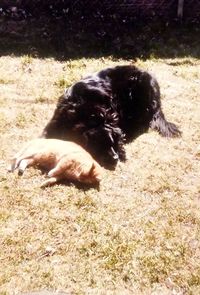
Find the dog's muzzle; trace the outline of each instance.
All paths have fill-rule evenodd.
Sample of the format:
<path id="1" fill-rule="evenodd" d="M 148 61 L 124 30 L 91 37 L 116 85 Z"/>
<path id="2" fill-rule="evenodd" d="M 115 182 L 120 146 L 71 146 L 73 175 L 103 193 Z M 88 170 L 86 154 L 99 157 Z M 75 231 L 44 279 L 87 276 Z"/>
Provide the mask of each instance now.
<path id="1" fill-rule="evenodd" d="M 118 155 L 115 151 L 113 147 L 111 147 L 109 152 L 109 156 L 111 156 L 113 160 L 117 161 L 118 159 L 119 161 L 119 156 Z"/>
<path id="2" fill-rule="evenodd" d="M 116 152 L 112 146 L 110 149 L 111 150 L 109 150 L 106 158 L 104 158 L 105 161 L 111 169 L 115 167 L 119 159 L 119 157 L 117 153 Z"/>

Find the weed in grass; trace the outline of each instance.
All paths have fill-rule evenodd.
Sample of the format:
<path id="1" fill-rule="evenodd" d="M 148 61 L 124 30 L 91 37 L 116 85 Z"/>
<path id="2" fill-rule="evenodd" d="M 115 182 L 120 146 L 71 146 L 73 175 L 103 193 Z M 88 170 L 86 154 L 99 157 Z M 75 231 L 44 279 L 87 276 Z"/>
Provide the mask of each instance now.
<path id="1" fill-rule="evenodd" d="M 189 286 L 193 287 L 195 286 L 200 288 L 200 267 L 198 267 L 198 268 L 194 270 L 191 274 L 188 282 Z"/>
<path id="2" fill-rule="evenodd" d="M 35 103 L 43 103 L 47 102 L 47 98 L 42 95 L 44 94 L 41 94 L 41 95 L 35 98 Z"/>
<path id="3" fill-rule="evenodd" d="M 11 215 L 11 213 L 4 209 L 1 209 L 0 212 L 0 222 L 6 222 L 9 218 Z"/>
<path id="4" fill-rule="evenodd" d="M 62 89 L 66 88 L 71 85 L 71 81 L 70 81 L 63 77 L 62 77 L 58 79 L 59 80 L 55 82 L 55 85 L 60 88 Z"/>
<path id="5" fill-rule="evenodd" d="M 27 120 L 28 120 L 24 113 L 23 112 L 19 112 L 16 117 L 15 122 L 17 123 L 15 123 L 17 127 L 21 129 L 25 128 L 27 124 Z"/>
<path id="6" fill-rule="evenodd" d="M 4 99 L 0 98 L 0 107 L 5 107 L 6 103 L 6 101 Z"/>
<path id="7" fill-rule="evenodd" d="M 14 83 L 14 81 L 10 79 L 4 78 L 0 78 L 0 84 L 10 84 Z"/>
<path id="8" fill-rule="evenodd" d="M 53 276 L 52 272 L 48 271 L 41 273 L 41 280 L 46 286 L 46 283 L 48 287 L 50 281 L 52 281 L 53 277 Z"/>
<path id="9" fill-rule="evenodd" d="M 136 247 L 134 242 L 130 243 L 123 240 L 115 240 L 109 242 L 105 245 L 101 248 L 103 248 L 101 253 L 102 255 L 103 262 L 103 266 L 106 269 L 110 270 L 115 274 L 119 275 L 119 273 L 122 273 L 125 268 L 131 263 L 133 254 Z"/>
<path id="10" fill-rule="evenodd" d="M 96 207 L 96 204 L 92 198 L 91 196 L 87 195 L 84 196 L 79 198 L 78 199 L 75 203 L 75 205 L 76 205 L 78 209 L 84 209 L 88 210 L 97 208 Z"/>
<path id="11" fill-rule="evenodd" d="M 72 60 L 67 61 L 66 64 L 65 64 L 68 69 L 73 70 L 71 69 L 76 70 L 78 68 L 86 68 L 87 66 L 87 64 L 88 60 L 83 58 L 82 59 L 78 59 Z"/>
<path id="12" fill-rule="evenodd" d="M 73 69 L 68 69 L 65 74 L 65 76 L 60 77 L 55 83 L 55 85 L 59 88 L 63 90 L 65 88 L 66 88 L 70 87 L 73 83 L 79 79 L 81 78 L 79 77 L 81 76 L 77 75 L 77 69 L 75 69 L 71 68 Z"/>
<path id="13" fill-rule="evenodd" d="M 25 71 L 29 70 L 29 72 L 31 68 L 30 67 L 33 62 L 33 59 L 31 55 L 25 55 L 21 57 L 21 62 L 22 70 Z"/>
<path id="14" fill-rule="evenodd" d="M 91 218 L 90 214 L 86 212 L 87 213 L 83 213 L 77 216 L 76 220 L 76 224 L 78 225 L 80 231 L 80 228 L 82 232 L 86 232 L 88 231 L 94 233 L 100 232 L 99 231 L 99 226 L 97 221 L 93 218 Z"/>
<path id="15" fill-rule="evenodd" d="M 182 265 L 185 263 L 187 255 L 188 249 L 187 245 L 179 244 L 178 245 L 174 245 L 170 247 L 170 249 L 164 248 L 166 247 L 155 247 L 154 249 L 147 251 L 142 255 L 140 256 L 139 261 L 140 269 L 142 270 L 144 278 L 146 278 L 149 283 L 150 284 L 159 283 L 165 280 L 174 273 L 175 273 L 180 270 Z"/>
<path id="16" fill-rule="evenodd" d="M 7 131 L 8 133 L 8 131 L 10 127 L 10 122 L 9 124 L 8 119 L 6 115 L 2 112 L 0 112 L 0 132 L 1 134 L 5 134 Z"/>

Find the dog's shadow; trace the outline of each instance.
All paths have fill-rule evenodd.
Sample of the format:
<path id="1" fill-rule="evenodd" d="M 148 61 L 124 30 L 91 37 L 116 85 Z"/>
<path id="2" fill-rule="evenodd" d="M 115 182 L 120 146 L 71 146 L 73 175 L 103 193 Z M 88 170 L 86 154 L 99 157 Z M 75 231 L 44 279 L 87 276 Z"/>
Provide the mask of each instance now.
<path id="1" fill-rule="evenodd" d="M 99 183 L 95 184 L 89 184 L 83 183 L 76 181 L 69 180 L 63 179 L 65 180 L 61 180 L 56 183 L 57 185 L 61 185 L 69 187 L 75 186 L 78 189 L 83 191 L 87 191 L 91 189 L 94 189 L 98 191 L 100 190 L 100 185 Z M 51 185 L 48 187 L 53 187 L 55 184 Z M 46 187 L 42 188 L 45 189 L 45 188 Z"/>
<path id="2" fill-rule="evenodd" d="M 92 184 L 81 183 L 81 182 L 73 180 L 65 179 L 61 180 L 59 180 L 56 184 L 71 187 L 69 186 L 74 186 L 80 190 L 87 191 L 91 189 L 96 189 L 98 192 L 100 189 L 100 183 Z M 41 166 L 39 169 L 42 175 L 46 177 L 48 172 L 46 169 L 42 169 Z M 53 187 L 55 184 L 51 184 L 53 185 L 49 185 L 48 187 Z M 47 187 L 42 187 L 40 188 L 44 189 Z"/>

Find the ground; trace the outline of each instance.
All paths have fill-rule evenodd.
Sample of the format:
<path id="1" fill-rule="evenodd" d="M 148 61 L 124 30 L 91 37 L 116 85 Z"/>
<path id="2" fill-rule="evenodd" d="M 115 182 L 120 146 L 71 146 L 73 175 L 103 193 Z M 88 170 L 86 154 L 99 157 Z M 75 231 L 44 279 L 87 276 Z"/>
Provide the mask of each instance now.
<path id="1" fill-rule="evenodd" d="M 71 59 L 59 60 L 52 57 L 40 57 L 30 54 L 5 54 L 0 57 L 0 132 L 1 136 L 0 161 L 0 242 L 1 246 L 0 257 L 0 294 L 5 295 L 31 291 L 48 290 L 64 292 L 68 294 L 104 294 L 108 295 L 149 294 L 169 295 L 174 294 L 200 294 L 200 204 L 200 184 L 199 180 L 200 162 L 200 105 L 199 101 L 200 85 L 200 61 L 196 56 L 167 57 L 131 58 L 107 56 L 103 57 L 78 57 Z M 39 187 L 44 177 L 37 169 L 29 168 L 21 178 L 16 174 L 7 173 L 6 168 L 11 157 L 20 149 L 24 142 L 40 135 L 45 125 L 51 117 L 59 96 L 67 86 L 87 74 L 117 64 L 134 64 L 155 74 L 161 86 L 163 110 L 167 119 L 177 124 L 182 132 L 182 137 L 174 139 L 166 139 L 154 132 L 148 132 L 126 146 L 128 160 L 124 163 L 119 163 L 115 171 L 104 170 L 104 176 L 99 189 L 77 187 L 73 184 L 60 184 L 44 189 Z"/>

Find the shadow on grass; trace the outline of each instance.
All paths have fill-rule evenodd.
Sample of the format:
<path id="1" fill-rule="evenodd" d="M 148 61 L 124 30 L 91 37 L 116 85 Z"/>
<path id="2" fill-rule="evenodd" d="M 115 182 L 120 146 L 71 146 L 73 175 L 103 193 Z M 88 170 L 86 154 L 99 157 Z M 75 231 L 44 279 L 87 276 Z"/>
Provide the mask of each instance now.
<path id="1" fill-rule="evenodd" d="M 98 191 L 100 190 L 100 185 L 99 183 L 95 184 L 89 184 L 81 183 L 77 181 L 63 180 L 59 181 L 56 184 L 58 184 L 66 186 L 74 186 L 80 190 L 84 191 L 85 192 L 91 189 L 94 189 Z M 54 183 L 53 185 L 49 185 L 52 187 L 55 185 Z M 44 189 L 47 187 L 42 187 L 42 189 Z"/>
<path id="2" fill-rule="evenodd" d="M 173 22 L 169 24 L 157 22 L 151 22 L 146 24 L 139 22 L 130 24 L 116 23 L 91 23 L 84 20 L 75 21 L 43 17 L 39 19 L 32 19 L 17 21 L 6 19 L 0 19 L 0 55 L 12 55 L 16 56 L 29 55 L 36 56 L 41 58 L 52 57 L 59 60 L 75 59 L 85 57 L 94 57 L 92 58 L 104 57 L 112 55 L 115 58 L 122 58 L 131 59 L 140 58 L 144 59 L 151 58 L 164 58 L 187 57 L 200 57 L 199 35 L 200 27 L 196 24 L 181 24 Z"/>
<path id="3" fill-rule="evenodd" d="M 43 189 L 46 189 L 46 187 L 52 187 L 56 184 L 58 184 L 66 186 L 74 186 L 78 188 L 79 190 L 86 191 L 92 189 L 94 189 L 98 191 L 100 190 L 100 183 L 96 183 L 90 184 L 84 183 L 74 180 L 66 179 L 62 179 L 64 180 L 60 180 L 53 184 L 48 185 L 44 187 L 40 187 Z M 48 179 L 47 173 L 48 175 L 49 170 L 46 169 L 41 167 L 37 167 L 40 171 L 43 176 L 45 176 L 46 179 Z M 22 175 L 20 170 L 17 171 L 19 172 L 17 172 L 20 177 L 22 176 L 24 172 L 22 172 Z M 8 172 L 10 172 L 9 170 Z"/>

